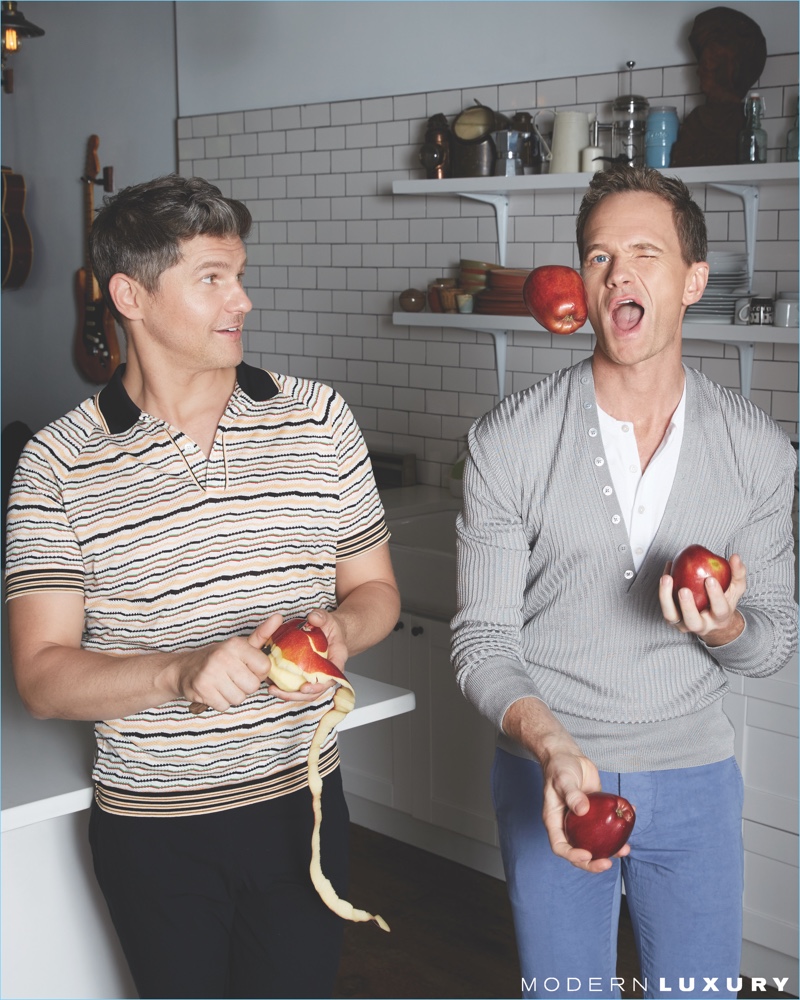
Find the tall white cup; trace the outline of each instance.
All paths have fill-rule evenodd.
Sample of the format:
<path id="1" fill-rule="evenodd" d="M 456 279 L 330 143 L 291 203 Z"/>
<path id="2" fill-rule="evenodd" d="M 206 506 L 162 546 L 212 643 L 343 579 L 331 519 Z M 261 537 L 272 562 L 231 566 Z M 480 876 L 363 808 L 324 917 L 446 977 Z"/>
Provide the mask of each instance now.
<path id="1" fill-rule="evenodd" d="M 589 143 L 589 113 L 576 111 L 555 112 L 552 145 L 552 159 L 550 165 L 550 173 L 565 173 L 580 172 L 580 153 Z"/>
<path id="2" fill-rule="evenodd" d="M 774 325 L 782 327 L 798 327 L 799 308 L 797 299 L 779 298 L 774 302 Z"/>

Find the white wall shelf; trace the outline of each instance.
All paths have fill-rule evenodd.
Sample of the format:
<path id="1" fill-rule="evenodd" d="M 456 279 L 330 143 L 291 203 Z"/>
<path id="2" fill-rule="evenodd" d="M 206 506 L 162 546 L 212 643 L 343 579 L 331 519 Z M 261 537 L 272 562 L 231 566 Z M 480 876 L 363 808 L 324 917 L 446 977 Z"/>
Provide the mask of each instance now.
<path id="1" fill-rule="evenodd" d="M 491 204 L 496 212 L 499 265 L 505 267 L 509 200 L 513 194 L 584 190 L 593 175 L 589 173 L 559 173 L 513 177 L 481 177 L 434 180 L 394 180 L 393 195 L 456 196 Z M 748 260 L 748 287 L 752 290 L 760 187 L 798 183 L 798 163 L 772 163 L 705 167 L 667 168 L 661 172 L 668 176 L 679 176 L 689 187 L 712 186 L 741 197 L 743 207 L 745 238 Z M 494 339 L 499 399 L 504 396 L 507 336 L 512 330 L 548 335 L 535 321 L 526 317 L 501 317 L 478 315 L 394 312 L 393 324 L 400 325 L 466 329 L 487 333 Z M 726 324 L 684 323 L 683 339 L 723 342 L 735 346 L 739 353 L 741 395 L 749 396 L 752 385 L 752 366 L 756 343 L 797 343 L 797 330 L 772 327 L 753 328 Z"/>
<path id="2" fill-rule="evenodd" d="M 508 333 L 532 333 L 535 342 L 547 347 L 562 343 L 569 347 L 569 336 L 552 335 L 531 318 L 523 316 L 495 316 L 486 314 L 410 313 L 400 311 L 392 314 L 393 325 L 470 330 L 492 335 L 494 342 L 499 399 L 504 393 Z M 683 339 L 726 343 L 736 347 L 739 353 L 741 395 L 749 397 L 752 385 L 752 371 L 755 347 L 759 343 L 798 344 L 798 329 L 771 326 L 755 327 L 740 325 L 701 323 L 683 323 Z M 592 329 L 588 325 L 575 333 L 593 335 Z"/>

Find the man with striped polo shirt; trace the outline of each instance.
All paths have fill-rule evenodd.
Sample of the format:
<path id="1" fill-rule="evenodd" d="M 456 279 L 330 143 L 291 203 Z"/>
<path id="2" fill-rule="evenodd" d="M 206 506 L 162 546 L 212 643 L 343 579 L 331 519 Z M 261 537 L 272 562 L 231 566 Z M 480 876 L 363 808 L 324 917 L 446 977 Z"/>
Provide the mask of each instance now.
<path id="1" fill-rule="evenodd" d="M 21 697 L 35 717 L 93 720 L 97 739 L 90 834 L 95 870 L 141 997 L 324 997 L 332 994 L 342 941 L 342 921 L 322 903 L 308 876 L 313 820 L 306 770 L 310 741 L 333 696 L 328 685 L 307 684 L 293 694 L 264 683 L 269 663 L 261 649 L 282 619 L 307 616 L 328 637 L 330 658 L 338 665 L 384 638 L 398 619 L 399 599 L 388 552 L 388 534 L 363 437 L 339 394 L 318 382 L 267 372 L 243 362 L 243 323 L 252 305 L 242 286 L 251 213 L 204 180 L 171 176 L 125 189 L 106 203 L 91 228 L 91 262 L 109 307 L 126 332 L 127 358 L 102 390 L 35 435 L 20 458 L 9 505 L 6 580 L 13 665 Z M 335 736 L 322 747 L 323 802 L 322 855 L 325 872 L 340 895 L 346 892 L 348 817 L 340 780 Z M 193 702 L 209 707 L 194 715 Z"/>
<path id="2" fill-rule="evenodd" d="M 707 277 L 705 219 L 683 182 L 653 170 L 623 166 L 595 174 L 578 214 L 577 239 L 595 347 L 592 356 L 506 399 L 472 428 L 465 471 L 463 512 L 458 521 L 459 607 L 454 621 L 453 657 L 461 690 L 500 731 L 491 781 L 521 963 L 522 991 L 527 996 L 619 997 L 621 984 L 616 975 L 617 927 L 623 881 L 639 950 L 644 996 L 736 997 L 742 936 L 742 781 L 734 755 L 734 731 L 723 710 L 726 675 L 764 677 L 781 669 L 797 651 L 791 515 L 795 455 L 786 435 L 754 404 L 682 364 L 681 331 L 685 310 L 702 297 Z M 566 812 L 587 813 L 587 793 L 602 790 L 627 797 L 637 810 L 634 832 L 617 857 L 592 859 L 589 851 L 570 847 L 563 830 Z M 733 579 L 725 592 L 715 579 L 705 583 L 711 606 L 700 613 L 686 587 L 674 602 L 670 561 L 681 549 L 696 542 L 730 558 Z"/>

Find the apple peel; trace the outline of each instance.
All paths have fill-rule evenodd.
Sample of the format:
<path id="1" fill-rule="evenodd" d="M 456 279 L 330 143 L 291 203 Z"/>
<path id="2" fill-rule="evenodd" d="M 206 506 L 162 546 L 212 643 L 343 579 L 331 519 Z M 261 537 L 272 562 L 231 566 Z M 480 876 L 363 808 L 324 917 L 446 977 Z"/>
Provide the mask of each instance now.
<path id="1" fill-rule="evenodd" d="M 326 738 L 355 706 L 355 696 L 352 686 L 342 671 L 327 659 L 327 638 L 322 630 L 303 619 L 291 619 L 281 624 L 263 648 L 270 660 L 271 668 L 267 678 L 284 691 L 297 691 L 304 683 L 321 683 L 333 679 L 338 683 L 331 707 L 319 722 L 309 748 L 308 761 L 308 783 L 311 794 L 314 817 L 310 871 L 311 880 L 323 902 L 335 913 L 344 919 L 356 922 L 372 921 L 387 932 L 391 929 L 382 917 L 354 907 L 351 903 L 340 898 L 321 867 L 320 831 L 322 820 L 321 796 L 322 784 L 319 768 L 320 750 Z"/>

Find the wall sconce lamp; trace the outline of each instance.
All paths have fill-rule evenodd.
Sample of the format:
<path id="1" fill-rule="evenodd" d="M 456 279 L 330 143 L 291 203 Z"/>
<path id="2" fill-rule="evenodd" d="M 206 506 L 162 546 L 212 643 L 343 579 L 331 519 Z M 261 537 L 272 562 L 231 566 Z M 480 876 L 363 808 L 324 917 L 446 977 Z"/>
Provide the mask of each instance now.
<path id="1" fill-rule="evenodd" d="M 29 22 L 17 8 L 16 0 L 2 0 L 0 6 L 2 34 L 0 41 L 0 45 L 2 49 L 2 88 L 4 93 L 13 93 L 13 70 L 6 65 L 7 55 L 18 51 L 20 47 L 20 39 L 25 38 L 39 37 L 45 34 L 44 30 Z"/>

